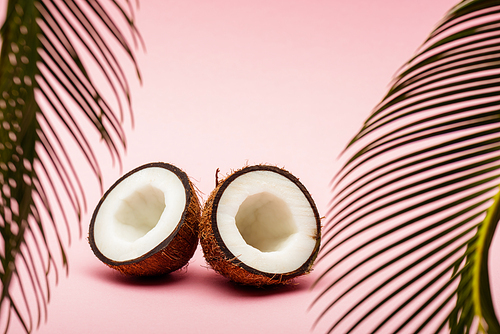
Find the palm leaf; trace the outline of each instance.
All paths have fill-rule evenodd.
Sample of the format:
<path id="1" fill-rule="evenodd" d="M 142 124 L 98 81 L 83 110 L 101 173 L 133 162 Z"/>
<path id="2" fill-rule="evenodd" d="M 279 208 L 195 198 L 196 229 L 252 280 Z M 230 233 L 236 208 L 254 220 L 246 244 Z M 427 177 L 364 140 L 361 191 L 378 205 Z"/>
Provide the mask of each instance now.
<path id="1" fill-rule="evenodd" d="M 121 125 L 125 108 L 130 110 L 129 86 L 117 53 L 125 54 L 137 70 L 137 66 L 129 42 L 131 38 L 136 42 L 141 39 L 133 23 L 133 9 L 115 1 L 102 5 L 97 1 L 62 1 L 8 0 L 5 21 L 0 31 L 2 42 L 0 57 L 0 179 L 1 186 L 0 213 L 0 272 L 1 286 L 0 309 L 0 325 L 7 332 L 12 317 L 17 318 L 27 332 L 38 326 L 47 315 L 47 304 L 50 298 L 50 273 L 54 271 L 57 282 L 59 266 L 67 268 L 65 244 L 70 241 L 70 225 L 79 220 L 82 210 L 86 209 L 84 188 L 78 177 L 78 172 L 74 165 L 74 148 L 78 149 L 101 184 L 101 172 L 92 142 L 101 139 L 109 149 L 111 156 L 119 161 L 122 148 L 125 144 L 125 136 Z M 104 79 L 104 83 L 98 87 L 88 72 L 90 63 Z M 91 133 L 82 131 L 82 126 L 86 123 L 97 132 Z M 103 87 L 112 92 L 107 99 L 99 92 Z M 121 32 L 124 27 L 129 30 L 127 36 Z M 91 60 L 83 63 L 84 56 Z"/>
<path id="2" fill-rule="evenodd" d="M 321 309 L 315 325 L 324 324 L 328 331 L 352 332 L 363 327 L 363 332 L 437 332 L 447 328 L 451 333 L 478 332 L 500 333 L 500 326 L 493 308 L 488 275 L 488 253 L 500 215 L 500 154 L 500 1 L 466 0 L 454 7 L 437 26 L 416 55 L 400 70 L 387 94 L 349 144 L 345 152 L 352 152 L 334 179 L 334 198 L 331 203 L 318 264 L 324 269 L 314 285 L 320 290 L 311 307 Z"/>

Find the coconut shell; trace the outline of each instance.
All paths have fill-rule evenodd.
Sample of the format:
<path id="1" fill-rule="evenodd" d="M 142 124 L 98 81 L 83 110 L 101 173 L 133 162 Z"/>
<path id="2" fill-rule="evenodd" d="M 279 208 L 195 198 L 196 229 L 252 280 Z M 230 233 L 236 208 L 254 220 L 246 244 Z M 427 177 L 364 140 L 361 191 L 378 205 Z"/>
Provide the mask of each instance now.
<path id="1" fill-rule="evenodd" d="M 319 214 L 316 206 L 310 194 L 300 181 L 294 176 L 286 170 L 274 166 L 262 165 L 245 167 L 235 172 L 218 182 L 217 186 L 210 195 L 204 206 L 200 223 L 200 243 L 202 247 L 205 259 L 210 266 L 217 272 L 231 280 L 240 284 L 258 286 L 285 284 L 291 282 L 292 279 L 310 272 L 319 251 L 321 236 L 321 226 Z M 317 233 L 314 238 L 316 242 L 314 250 L 306 262 L 299 268 L 291 272 L 279 274 L 264 272 L 251 267 L 239 260 L 225 245 L 219 233 L 217 226 L 217 208 L 222 195 L 225 190 L 233 180 L 242 175 L 253 171 L 272 171 L 286 177 L 299 187 L 309 202 L 316 218 L 317 226 Z"/>
<path id="2" fill-rule="evenodd" d="M 159 275 L 169 273 L 184 267 L 192 257 L 197 247 L 198 239 L 198 233 L 201 209 L 201 205 L 194 187 L 186 174 L 178 168 L 172 165 L 166 163 L 158 162 L 143 165 L 129 172 L 119 179 L 103 196 L 97 206 L 94 212 L 90 223 L 89 232 L 89 242 L 92 250 L 98 259 L 110 267 L 117 270 L 126 275 L 143 276 Z M 94 238 L 94 230 L 95 220 L 100 207 L 107 197 L 110 192 L 122 181 L 133 174 L 143 169 L 153 167 L 158 167 L 167 169 L 177 175 L 185 188 L 186 204 L 181 218 L 173 232 L 158 245 L 145 254 L 135 259 L 121 262 L 115 261 L 108 258 L 100 252 L 96 245 Z"/>

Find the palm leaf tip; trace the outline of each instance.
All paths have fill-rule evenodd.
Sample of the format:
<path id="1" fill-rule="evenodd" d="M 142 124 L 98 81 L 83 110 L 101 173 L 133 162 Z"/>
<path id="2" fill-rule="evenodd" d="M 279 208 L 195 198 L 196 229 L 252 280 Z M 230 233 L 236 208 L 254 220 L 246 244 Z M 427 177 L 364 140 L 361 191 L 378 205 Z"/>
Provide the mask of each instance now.
<path id="1" fill-rule="evenodd" d="M 387 94 L 349 145 L 347 152 L 353 152 L 335 178 L 334 193 L 319 261 L 322 271 L 315 285 L 320 291 L 314 300 L 312 309 L 322 308 L 315 326 L 324 325 L 327 332 L 360 330 L 371 332 L 433 332 L 446 329 L 453 333 L 473 332 L 496 333 L 500 331 L 491 296 L 488 273 L 488 254 L 499 217 L 498 210 L 500 175 L 499 159 L 500 65 L 500 5 L 499 1 L 473 0 L 462 2 L 448 13 L 435 29 L 414 58 L 400 70 Z"/>
<path id="2" fill-rule="evenodd" d="M 6 331 L 14 318 L 28 332 L 39 326 L 47 316 L 47 304 L 50 298 L 50 272 L 58 279 L 58 266 L 68 270 L 65 246 L 71 239 L 70 228 L 74 221 L 78 221 L 86 207 L 84 186 L 79 180 L 77 167 L 73 163 L 74 147 L 78 148 L 102 187 L 99 160 L 94 153 L 93 142 L 99 140 L 81 128 L 85 123 L 95 129 L 108 148 L 113 158 L 120 160 L 121 146 L 125 144 L 125 133 L 122 127 L 124 105 L 130 109 L 130 92 L 126 76 L 118 59 L 118 53 L 124 52 L 139 72 L 128 40 L 139 36 L 131 18 L 132 6 L 126 11 L 120 2 L 101 3 L 97 1 L 59 1 L 9 0 L 5 20 L 0 31 L 2 42 L 0 56 L 0 276 L 1 285 L 0 306 L 0 327 Z M 87 68 L 90 63 L 81 61 L 83 53 L 106 80 L 98 87 Z M 128 36 L 121 32 L 122 24 L 130 27 Z M 107 46 L 110 41 L 119 46 L 112 49 Z M 112 93 L 104 95 L 99 92 L 103 89 Z"/>

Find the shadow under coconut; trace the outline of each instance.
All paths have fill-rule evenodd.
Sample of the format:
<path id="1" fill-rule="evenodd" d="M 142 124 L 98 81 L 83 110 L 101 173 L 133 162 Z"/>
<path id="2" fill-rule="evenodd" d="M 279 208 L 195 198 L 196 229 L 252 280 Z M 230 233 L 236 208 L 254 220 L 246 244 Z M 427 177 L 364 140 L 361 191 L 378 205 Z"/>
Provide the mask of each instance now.
<path id="1" fill-rule="evenodd" d="M 179 283 L 189 277 L 186 267 L 171 273 L 154 276 L 131 276 L 123 274 L 113 269 L 103 266 L 100 268 L 96 268 L 92 270 L 93 272 L 88 274 L 94 277 L 105 282 L 128 286 L 148 286 L 152 287 L 157 286 L 162 286 Z"/>
<path id="2" fill-rule="evenodd" d="M 270 296 L 280 295 L 303 292 L 311 288 L 312 282 L 312 278 L 308 277 L 303 277 L 297 278 L 286 284 L 282 285 L 251 286 L 233 282 L 219 274 L 210 268 L 206 268 L 206 272 L 202 278 L 199 274 L 199 279 L 203 279 L 204 284 L 211 284 L 211 288 L 221 293 L 235 295 L 239 297 L 257 297 L 255 298 Z"/>
<path id="3" fill-rule="evenodd" d="M 274 285 L 258 287 L 244 285 L 232 282 L 228 282 L 228 284 L 226 284 L 232 292 L 234 292 L 242 296 L 249 297 L 262 297 L 281 294 L 295 293 L 309 289 L 308 286 L 305 286 L 304 282 L 292 282 L 285 285 Z"/>

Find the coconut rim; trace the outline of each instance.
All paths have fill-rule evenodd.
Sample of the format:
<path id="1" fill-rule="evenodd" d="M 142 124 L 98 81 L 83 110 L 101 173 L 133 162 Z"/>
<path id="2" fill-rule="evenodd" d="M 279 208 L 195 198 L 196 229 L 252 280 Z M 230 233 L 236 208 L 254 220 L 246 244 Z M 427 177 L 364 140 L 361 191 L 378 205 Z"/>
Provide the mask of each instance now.
<path id="1" fill-rule="evenodd" d="M 128 172 L 118 179 L 105 193 L 100 200 L 93 213 L 89 228 L 89 242 L 92 250 L 98 259 L 106 264 L 114 266 L 122 266 L 140 262 L 143 260 L 155 255 L 163 249 L 167 247 L 170 243 L 177 235 L 182 226 L 186 223 L 186 216 L 191 203 L 192 191 L 192 186 L 186 173 L 179 168 L 168 163 L 160 162 L 155 162 L 142 165 Z M 185 190 L 186 201 L 185 206 L 179 221 L 174 229 L 163 241 L 146 253 L 133 259 L 124 261 L 117 261 L 110 259 L 103 254 L 101 252 L 96 245 L 94 237 L 94 227 L 96 218 L 101 206 L 107 198 L 107 197 L 115 188 L 119 184 L 127 178 L 140 171 L 149 168 L 153 168 L 155 167 L 164 168 L 174 173 L 181 182 Z"/>
<path id="2" fill-rule="evenodd" d="M 210 221 L 213 234 L 221 251 L 228 260 L 233 264 L 247 271 L 252 274 L 264 276 L 271 278 L 284 277 L 292 277 L 300 275 L 309 271 L 317 256 L 319 250 L 321 237 L 321 220 L 315 203 L 305 186 L 301 183 L 299 179 L 286 170 L 275 166 L 267 165 L 255 165 L 245 167 L 233 173 L 225 179 L 220 181 L 222 183 L 216 193 L 213 200 Z M 219 201 L 227 187 L 238 177 L 244 174 L 256 171 L 267 171 L 274 172 L 285 177 L 295 184 L 305 196 L 310 206 L 313 211 L 316 222 L 316 244 L 308 259 L 298 268 L 292 271 L 284 273 L 272 273 L 262 271 L 250 266 L 243 262 L 234 254 L 228 249 L 220 234 L 217 223 L 217 213 Z"/>

